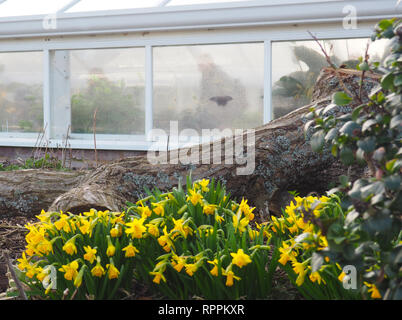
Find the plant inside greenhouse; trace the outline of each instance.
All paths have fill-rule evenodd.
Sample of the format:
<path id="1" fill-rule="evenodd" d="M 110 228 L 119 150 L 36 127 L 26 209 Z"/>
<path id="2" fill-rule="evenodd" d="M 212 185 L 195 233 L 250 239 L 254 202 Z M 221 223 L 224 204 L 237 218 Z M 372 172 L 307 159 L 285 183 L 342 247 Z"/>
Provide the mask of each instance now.
<path id="1" fill-rule="evenodd" d="M 105 1 L 77 0 L 0 0 L 0 300 L 130 300 L 156 316 L 259 315 L 260 301 L 298 301 L 298 311 L 306 300 L 351 300 L 355 301 L 402 300 L 402 1 L 393 0 L 282 0 L 125 0 Z"/>

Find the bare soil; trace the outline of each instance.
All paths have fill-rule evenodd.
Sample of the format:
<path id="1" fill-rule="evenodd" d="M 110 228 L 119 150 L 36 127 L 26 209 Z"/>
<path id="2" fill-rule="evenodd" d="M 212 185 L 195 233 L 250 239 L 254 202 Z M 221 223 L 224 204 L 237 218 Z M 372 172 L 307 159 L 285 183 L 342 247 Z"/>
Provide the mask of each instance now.
<path id="1" fill-rule="evenodd" d="M 0 218 L 0 293 L 5 292 L 8 287 L 8 277 L 6 276 L 7 270 L 7 264 L 3 254 L 7 249 L 10 259 L 13 261 L 20 257 L 25 247 L 25 236 L 27 231 L 24 227 L 27 223 L 34 222 L 37 218 L 29 218 L 21 216 L 16 216 L 14 217 Z"/>

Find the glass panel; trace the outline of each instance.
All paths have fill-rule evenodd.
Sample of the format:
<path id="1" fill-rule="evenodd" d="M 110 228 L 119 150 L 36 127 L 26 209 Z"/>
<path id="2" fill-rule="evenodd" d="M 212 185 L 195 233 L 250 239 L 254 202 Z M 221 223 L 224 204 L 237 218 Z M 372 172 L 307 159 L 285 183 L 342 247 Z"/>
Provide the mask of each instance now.
<path id="1" fill-rule="evenodd" d="M 282 116 L 290 112 L 311 102 L 311 98 L 313 87 L 321 69 L 328 66 L 327 62 L 318 45 L 315 41 L 293 41 L 289 42 L 277 42 L 272 44 L 272 82 L 273 86 L 272 93 L 273 117 L 274 119 Z M 330 40 L 320 41 L 322 45 L 330 56 L 332 61 L 339 66 L 343 65 L 347 68 L 355 69 L 358 62 L 358 58 L 364 55 L 368 39 L 343 39 L 339 40 Z M 371 59 L 379 61 L 383 56 L 386 44 L 382 41 L 376 41 L 370 44 L 369 53 Z"/>
<path id="2" fill-rule="evenodd" d="M 54 13 L 70 2 L 72 0 L 8 0 L 1 4 L 0 5 L 0 17 L 13 16 L 31 15 L 42 14 L 47 14 Z"/>
<path id="3" fill-rule="evenodd" d="M 77 4 L 65 12 L 93 11 L 104 10 L 116 10 L 120 9 L 141 8 L 154 7 L 158 5 L 162 0 L 102 0 L 82 0 Z"/>
<path id="4" fill-rule="evenodd" d="M 43 65 L 41 52 L 25 52 L 23 53 L 0 53 L 0 132 L 39 132 L 43 127 Z"/>
<path id="5" fill-rule="evenodd" d="M 97 110 L 96 119 L 96 132 L 100 134 L 144 134 L 145 120 L 145 100 L 144 96 L 145 86 L 145 48 L 128 48 L 122 49 L 78 50 L 70 52 L 71 87 L 72 133 L 93 133 L 93 122 L 95 110 Z"/>
<path id="6" fill-rule="evenodd" d="M 232 129 L 253 128 L 263 123 L 263 83 L 264 47 L 262 43 L 252 44 L 200 45 L 194 46 L 159 47 L 154 48 L 154 111 L 153 115 L 154 127 L 169 132 L 170 121 L 174 120 L 178 121 L 179 130 L 186 128 L 197 130 L 200 135 L 202 129 Z"/>

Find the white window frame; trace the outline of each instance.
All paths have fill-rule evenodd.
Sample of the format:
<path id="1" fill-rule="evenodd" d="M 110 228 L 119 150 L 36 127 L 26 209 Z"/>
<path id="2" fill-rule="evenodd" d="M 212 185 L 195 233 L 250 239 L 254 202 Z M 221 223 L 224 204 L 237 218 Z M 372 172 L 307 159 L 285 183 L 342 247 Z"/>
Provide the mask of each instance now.
<path id="1" fill-rule="evenodd" d="M 349 39 L 370 37 L 375 23 L 381 18 L 402 17 L 401 10 L 395 7 L 395 0 L 358 0 L 349 2 L 357 8 L 358 29 L 344 29 L 342 24 L 345 14 L 343 10 L 346 2 L 324 0 L 300 4 L 290 0 L 285 1 L 266 0 L 241 3 L 171 7 L 162 7 L 141 9 L 104 12 L 60 14 L 57 30 L 47 31 L 37 25 L 43 21 L 44 16 L 7 18 L 0 19 L 0 52 L 42 51 L 44 62 L 43 97 L 44 127 L 51 127 L 52 102 L 51 91 L 51 76 L 52 68 L 50 62 L 51 52 L 58 50 L 124 48 L 145 47 L 145 135 L 126 136 L 122 135 L 96 135 L 96 149 L 115 150 L 148 150 L 152 143 L 147 137 L 153 125 L 152 115 L 153 109 L 153 47 L 164 46 L 216 44 L 253 43 L 259 42 L 264 43 L 264 80 L 263 123 L 268 123 L 272 118 L 271 92 L 272 84 L 272 43 L 278 41 L 312 40 L 307 31 L 312 32 L 319 39 Z M 0 146 L 15 146 L 34 147 L 38 134 L 19 133 L 6 136 L 0 134 Z M 69 141 L 71 147 L 78 149 L 94 149 L 93 135 L 80 135 L 74 134 Z M 46 129 L 46 137 L 49 147 L 63 146 L 63 139 L 54 139 Z M 140 25 L 143 19 L 147 19 L 147 23 Z"/>

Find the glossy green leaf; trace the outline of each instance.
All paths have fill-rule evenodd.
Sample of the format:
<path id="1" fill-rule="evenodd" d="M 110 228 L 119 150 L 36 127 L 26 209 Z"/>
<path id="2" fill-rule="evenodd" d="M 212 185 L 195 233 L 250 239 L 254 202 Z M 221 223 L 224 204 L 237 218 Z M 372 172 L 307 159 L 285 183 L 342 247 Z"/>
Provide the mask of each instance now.
<path id="1" fill-rule="evenodd" d="M 346 165 L 349 165 L 353 163 L 354 161 L 354 155 L 352 149 L 351 149 L 348 147 L 344 147 L 342 148 L 341 148 L 339 156 L 340 156 L 340 160 Z"/>
<path id="2" fill-rule="evenodd" d="M 341 92 L 336 92 L 333 96 L 332 98 L 332 102 L 337 105 L 340 106 L 344 106 L 349 104 L 352 100 L 353 99 L 346 94 L 347 93 Z"/>
<path id="3" fill-rule="evenodd" d="M 312 148 L 314 152 L 319 152 L 322 150 L 325 140 L 324 141 L 325 133 L 323 130 L 319 130 L 312 135 L 310 142 Z"/>

